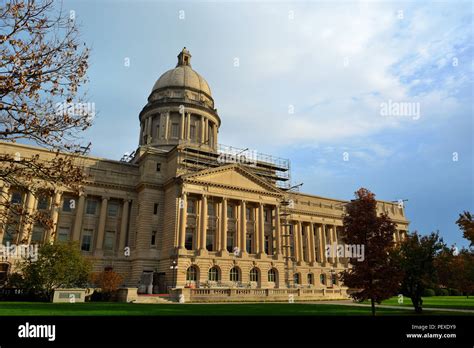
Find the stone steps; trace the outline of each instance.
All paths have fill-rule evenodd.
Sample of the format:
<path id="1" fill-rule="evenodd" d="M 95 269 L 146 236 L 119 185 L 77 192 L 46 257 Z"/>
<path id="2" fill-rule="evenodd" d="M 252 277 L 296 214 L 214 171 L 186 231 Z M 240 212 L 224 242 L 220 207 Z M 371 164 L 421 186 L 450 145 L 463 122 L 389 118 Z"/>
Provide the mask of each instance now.
<path id="1" fill-rule="evenodd" d="M 173 301 L 166 297 L 139 295 L 135 301 L 133 301 L 133 303 L 144 304 L 168 304 L 173 303 Z"/>

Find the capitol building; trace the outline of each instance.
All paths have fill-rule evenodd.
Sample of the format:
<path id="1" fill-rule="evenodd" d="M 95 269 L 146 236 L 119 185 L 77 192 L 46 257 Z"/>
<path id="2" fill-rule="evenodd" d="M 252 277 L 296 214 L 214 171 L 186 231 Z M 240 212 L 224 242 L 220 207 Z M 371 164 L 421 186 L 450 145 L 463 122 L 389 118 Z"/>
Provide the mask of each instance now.
<path id="1" fill-rule="evenodd" d="M 341 244 L 342 218 L 347 201 L 302 193 L 290 184 L 290 166 L 288 160 L 243 149 L 222 145 L 218 142 L 220 126 L 225 117 L 218 114 L 208 82 L 192 68 L 190 52 L 185 48 L 179 52 L 177 66 L 158 77 L 139 116 L 140 130 L 137 150 L 121 161 L 84 156 L 78 159 L 88 178 L 79 196 L 65 189 L 58 190 L 45 202 L 16 187 L 1 186 L 4 196 L 25 206 L 27 210 L 50 209 L 54 227 L 50 231 L 35 225 L 27 239 L 35 244 L 72 240 L 78 242 L 84 255 L 93 261 L 95 271 L 112 269 L 124 276 L 124 288 L 136 288 L 139 294 L 164 294 L 175 288 L 186 292 L 190 299 L 217 298 L 231 294 L 255 298 L 280 294 L 287 297 L 288 291 L 309 298 L 338 298 L 346 296 L 346 289 L 337 274 L 351 266 L 345 256 L 332 253 L 327 256 L 326 247 Z M 396 241 L 402 240 L 409 228 L 404 209 L 394 202 L 377 201 L 378 213 L 386 212 L 397 225 Z M 13 154 L 19 152 L 24 156 L 38 155 L 43 158 L 51 158 L 54 154 L 45 149 L 26 145 L 0 142 L 0 152 Z M 19 233 L 11 233 L 9 226 L 0 226 L 0 243 L 14 243 L 24 239 L 28 226 L 21 227 Z M 5 261 L 0 269 L 6 272 L 9 266 Z"/>

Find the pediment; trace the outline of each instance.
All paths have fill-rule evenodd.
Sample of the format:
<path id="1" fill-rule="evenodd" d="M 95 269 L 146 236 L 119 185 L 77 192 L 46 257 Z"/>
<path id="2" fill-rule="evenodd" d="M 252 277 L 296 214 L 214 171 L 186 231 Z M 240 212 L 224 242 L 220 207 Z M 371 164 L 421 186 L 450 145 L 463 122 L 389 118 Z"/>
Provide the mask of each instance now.
<path id="1" fill-rule="evenodd" d="M 238 165 L 230 165 L 202 171 L 185 176 L 185 181 L 191 181 L 230 187 L 239 188 L 252 191 L 264 191 L 276 193 L 280 193 L 280 190 L 260 178 L 256 175 Z"/>

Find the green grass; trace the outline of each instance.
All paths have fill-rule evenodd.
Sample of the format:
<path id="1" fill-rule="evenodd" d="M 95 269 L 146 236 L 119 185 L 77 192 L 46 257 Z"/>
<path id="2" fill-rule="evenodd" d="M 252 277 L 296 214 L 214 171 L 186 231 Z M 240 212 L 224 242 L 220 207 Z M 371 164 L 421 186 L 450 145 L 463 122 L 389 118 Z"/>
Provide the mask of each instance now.
<path id="1" fill-rule="evenodd" d="M 211 316 L 219 315 L 230 316 L 248 315 L 253 316 L 270 315 L 295 316 L 346 316 L 371 315 L 370 307 L 344 306 L 345 305 L 294 303 L 296 304 L 279 303 L 237 304 L 138 304 L 116 303 L 43 303 L 21 302 L 0 302 L 0 316 L 85 316 L 135 316 L 139 315 L 152 316 L 198 315 Z M 385 309 L 379 308 L 376 315 L 416 315 L 413 311 L 393 309 Z M 464 313 L 429 311 L 424 311 L 423 315 L 461 315 Z"/>
<path id="2" fill-rule="evenodd" d="M 465 298 L 467 296 L 434 296 L 432 297 L 423 297 L 423 307 L 430 308 L 439 308 L 462 309 L 474 310 L 474 297 Z M 410 298 L 406 297 L 403 298 L 403 303 L 401 304 L 398 303 L 398 297 L 393 297 L 387 300 L 386 300 L 381 303 L 383 305 L 387 305 L 400 306 L 411 307 L 413 306 Z M 368 304 L 371 302 L 367 301 L 363 302 Z"/>

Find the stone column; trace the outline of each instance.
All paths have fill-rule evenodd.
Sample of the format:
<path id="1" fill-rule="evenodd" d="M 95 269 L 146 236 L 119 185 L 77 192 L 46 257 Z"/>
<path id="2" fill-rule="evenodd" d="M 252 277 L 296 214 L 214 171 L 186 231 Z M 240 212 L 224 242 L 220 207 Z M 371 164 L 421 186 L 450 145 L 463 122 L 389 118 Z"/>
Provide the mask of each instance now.
<path id="1" fill-rule="evenodd" d="M 166 112 L 165 115 L 165 124 L 164 135 L 164 139 L 168 139 L 169 137 L 169 112 Z"/>
<path id="2" fill-rule="evenodd" d="M 339 262 L 339 258 L 337 253 L 338 247 L 339 242 L 337 232 L 337 226 L 335 225 L 333 225 L 334 242 L 335 244 L 335 260 L 336 266 Z"/>
<path id="3" fill-rule="evenodd" d="M 308 240 L 307 242 L 309 246 L 309 254 L 308 252 L 309 261 L 312 265 L 316 261 L 315 252 L 314 232 L 314 224 L 310 222 L 307 228 L 308 234 Z"/>
<path id="4" fill-rule="evenodd" d="M 335 259 L 334 254 L 334 240 L 333 229 L 333 225 L 329 225 L 329 233 L 330 247 L 330 258 L 329 258 L 331 263 L 334 263 Z"/>
<path id="5" fill-rule="evenodd" d="M 205 120 L 204 116 L 201 116 L 201 143 L 205 143 Z"/>
<path id="6" fill-rule="evenodd" d="M 179 249 L 185 249 L 185 239 L 187 220 L 187 195 L 184 191 L 181 199 L 181 203 L 182 202 L 179 207 L 180 216 L 179 235 Z"/>
<path id="7" fill-rule="evenodd" d="M 397 229 L 396 232 L 396 237 L 395 242 L 399 242 L 401 241 L 400 230 Z"/>
<path id="8" fill-rule="evenodd" d="M 226 252 L 227 248 L 227 198 L 224 197 L 222 200 L 221 209 L 221 219 L 220 223 L 221 233 L 221 246 L 220 250 L 222 254 L 223 253 Z"/>
<path id="9" fill-rule="evenodd" d="M 325 224 L 321 224 L 321 229 L 320 233 L 321 239 L 321 259 L 323 263 L 327 263 L 328 262 L 326 254 L 326 242 L 327 238 L 326 233 L 326 226 Z"/>
<path id="10" fill-rule="evenodd" d="M 322 254 L 322 246 L 321 229 L 321 225 L 319 224 L 314 224 L 316 228 L 315 235 L 316 239 L 315 241 L 317 248 L 316 256 L 316 260 L 318 263 L 322 263 L 323 259 Z"/>
<path id="11" fill-rule="evenodd" d="M 259 221 L 258 232 L 259 238 L 260 254 L 266 254 L 265 249 L 265 228 L 264 230 L 265 225 L 264 214 L 264 206 L 261 202 L 258 209 L 259 215 Z"/>
<path id="12" fill-rule="evenodd" d="M 209 121 L 206 117 L 205 119 L 204 132 L 205 136 L 204 134 L 204 142 L 207 142 L 207 146 L 208 144 L 210 147 L 209 140 L 209 129 L 208 127 Z"/>
<path id="13" fill-rule="evenodd" d="M 152 126 L 153 120 L 151 116 L 150 115 L 147 119 L 147 131 L 148 141 L 146 142 L 151 143 L 152 141 Z"/>
<path id="14" fill-rule="evenodd" d="M 246 249 L 246 202 L 242 200 L 240 204 L 240 234 L 240 243 L 241 243 L 240 247 L 242 254 L 247 252 Z"/>
<path id="15" fill-rule="evenodd" d="M 26 204 L 26 208 L 27 216 L 23 216 L 24 221 L 22 225 L 21 233 L 19 241 L 20 243 L 24 243 L 25 242 L 29 244 L 31 238 L 33 223 L 31 220 L 35 211 L 35 205 L 37 200 L 33 193 L 30 190 L 27 195 Z"/>
<path id="16" fill-rule="evenodd" d="M 207 196 L 203 195 L 201 199 L 201 203 L 200 228 L 200 252 L 205 252 L 206 250 L 206 246 L 207 224 Z"/>
<path id="17" fill-rule="evenodd" d="M 215 234 L 215 242 L 214 251 L 218 251 L 221 250 L 221 221 L 220 223 L 221 216 L 221 212 L 222 206 L 221 202 L 217 202 L 215 208 Z"/>
<path id="18" fill-rule="evenodd" d="M 300 262 L 304 262 L 305 261 L 304 257 L 303 242 L 304 235 L 303 234 L 303 224 L 300 220 L 298 223 L 298 236 L 299 248 L 299 252 Z"/>
<path id="19" fill-rule="evenodd" d="M 279 207 L 276 205 L 274 209 L 275 216 L 274 217 L 274 222 L 276 245 L 276 249 L 274 252 L 274 254 L 278 255 L 282 254 L 282 250 L 281 231 L 280 218 L 279 211 Z"/>
<path id="20" fill-rule="evenodd" d="M 164 113 L 160 113 L 160 124 L 159 133 L 158 135 L 159 139 L 164 139 L 165 137 L 164 126 L 165 128 L 165 115 Z"/>
<path id="21" fill-rule="evenodd" d="M 190 134 L 191 118 L 191 113 L 186 113 L 186 139 L 189 140 L 190 140 Z"/>
<path id="22" fill-rule="evenodd" d="M 218 131 L 216 123 L 213 127 L 214 135 L 214 144 L 212 144 L 213 147 L 217 147 L 217 135 Z"/>
<path id="23" fill-rule="evenodd" d="M 300 262 L 301 258 L 300 249 L 300 229 L 301 225 L 299 221 L 298 221 L 293 225 L 294 233 L 294 253 L 296 262 Z"/>
<path id="24" fill-rule="evenodd" d="M 182 114 L 181 112 L 181 116 L 180 139 L 183 140 L 185 139 L 185 114 L 184 110 Z"/>
<path id="25" fill-rule="evenodd" d="M 99 219 L 98 234 L 97 239 L 96 250 L 100 252 L 103 248 L 103 244 L 105 232 L 105 228 L 107 213 L 108 197 L 103 197 L 102 200 Z"/>
<path id="26" fill-rule="evenodd" d="M 79 241 L 81 234 L 82 222 L 84 213 L 85 199 L 85 195 L 86 194 L 82 193 L 79 196 L 78 203 L 76 209 L 76 213 L 74 222 L 73 235 L 73 241 Z"/>
<path id="27" fill-rule="evenodd" d="M 61 193 L 60 191 L 56 191 L 52 200 L 51 213 L 51 215 L 52 227 L 48 230 L 46 238 L 47 243 L 51 244 L 56 240 L 57 236 L 57 226 L 59 215 L 60 206 L 61 200 Z"/>
<path id="28" fill-rule="evenodd" d="M 6 224 L 3 220 L 6 220 L 6 216 L 8 213 L 6 210 L 5 203 L 6 205 L 10 198 L 9 191 L 10 186 L 6 183 L 3 183 L 3 185 L 1 189 L 0 198 L 0 245 L 3 241 L 3 240 Z"/>
<path id="29" fill-rule="evenodd" d="M 124 200 L 123 205 L 121 221 L 120 233 L 119 250 L 120 253 L 124 252 L 124 250 L 126 246 L 127 228 L 128 224 L 128 220 L 129 208 L 130 200 Z"/>

